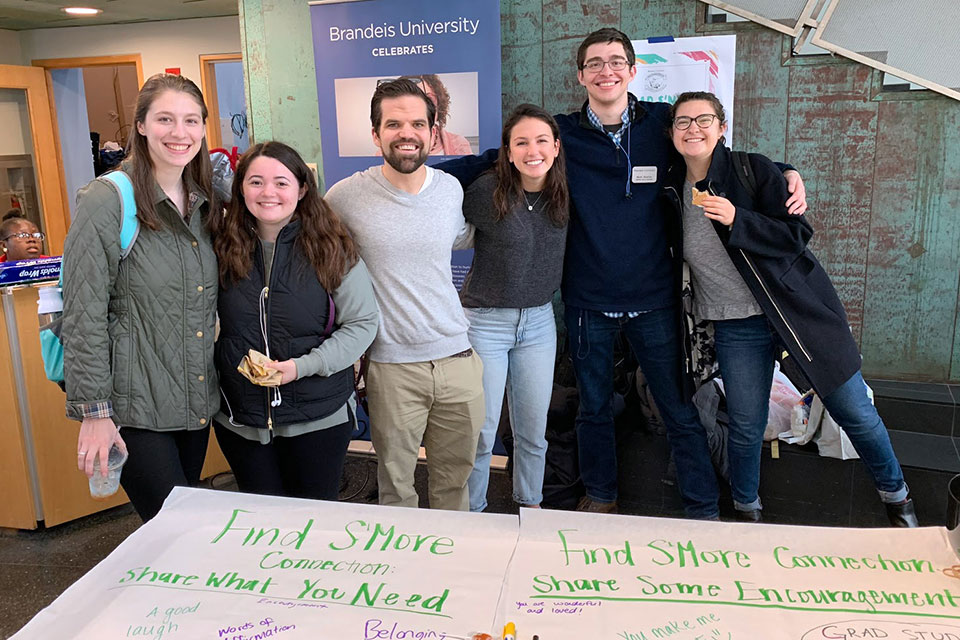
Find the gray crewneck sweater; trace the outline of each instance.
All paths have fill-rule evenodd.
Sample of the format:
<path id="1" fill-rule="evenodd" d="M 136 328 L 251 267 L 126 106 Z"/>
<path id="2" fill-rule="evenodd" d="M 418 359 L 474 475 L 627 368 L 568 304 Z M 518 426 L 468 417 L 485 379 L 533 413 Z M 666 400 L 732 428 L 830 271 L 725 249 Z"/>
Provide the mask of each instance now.
<path id="1" fill-rule="evenodd" d="M 346 224 L 370 273 L 380 311 L 380 328 L 370 351 L 371 360 L 392 363 L 422 362 L 446 357 L 468 349 L 470 345 L 467 335 L 468 325 L 453 284 L 450 263 L 452 249 L 460 246 L 470 234 L 461 211 L 463 193 L 457 179 L 437 170 L 428 184 L 417 194 L 411 194 L 394 187 L 383 175 L 382 166 L 378 165 L 344 179 L 331 187 L 324 198 Z"/>
<path id="2" fill-rule="evenodd" d="M 465 307 L 529 308 L 539 306 L 550 302 L 561 281 L 567 226 L 557 227 L 548 219 L 544 192 L 526 194 L 528 201 L 517 202 L 508 215 L 498 222 L 493 196 L 497 178 L 493 173 L 481 175 L 467 190 L 464 199 L 464 216 L 476 229 L 474 240 L 475 252 L 473 262 L 461 292 L 461 301 Z M 533 207 L 530 212 L 527 202 Z"/>

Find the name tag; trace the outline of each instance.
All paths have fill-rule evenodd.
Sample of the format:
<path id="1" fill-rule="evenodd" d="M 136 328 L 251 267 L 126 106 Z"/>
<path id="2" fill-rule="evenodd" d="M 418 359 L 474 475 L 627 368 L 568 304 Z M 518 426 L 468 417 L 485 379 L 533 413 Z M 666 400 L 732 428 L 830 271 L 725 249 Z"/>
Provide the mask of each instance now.
<path id="1" fill-rule="evenodd" d="M 657 166 L 636 166 L 632 168 L 632 183 L 655 183 L 657 180 Z"/>

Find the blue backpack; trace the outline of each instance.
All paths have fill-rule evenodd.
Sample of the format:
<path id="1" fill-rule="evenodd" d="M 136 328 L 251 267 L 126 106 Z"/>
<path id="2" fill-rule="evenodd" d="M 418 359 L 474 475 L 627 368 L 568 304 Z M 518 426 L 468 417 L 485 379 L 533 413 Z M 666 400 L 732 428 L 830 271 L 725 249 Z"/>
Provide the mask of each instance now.
<path id="1" fill-rule="evenodd" d="M 117 191 L 121 205 L 120 256 L 121 260 L 128 256 L 139 233 L 139 224 L 133 186 L 129 176 L 120 169 L 103 175 L 97 179 L 109 184 Z M 59 300 L 59 309 L 55 308 L 49 309 L 49 312 L 56 313 L 56 319 L 40 329 L 41 354 L 47 379 L 64 386 L 63 347 L 60 335 L 61 329 L 62 296 Z M 58 293 L 62 291 L 63 270 L 57 288 Z"/>

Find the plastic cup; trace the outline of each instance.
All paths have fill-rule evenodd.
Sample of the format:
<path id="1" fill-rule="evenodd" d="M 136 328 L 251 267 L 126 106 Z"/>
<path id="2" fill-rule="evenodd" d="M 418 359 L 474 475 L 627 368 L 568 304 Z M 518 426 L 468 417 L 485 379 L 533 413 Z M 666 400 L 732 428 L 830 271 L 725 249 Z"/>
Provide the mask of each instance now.
<path id="1" fill-rule="evenodd" d="M 93 468 L 93 476 L 89 478 L 89 489 L 91 497 L 101 499 L 107 498 L 113 495 L 119 490 L 121 470 L 127 459 L 127 453 L 114 444 L 109 451 L 107 464 L 108 470 L 106 477 L 101 474 L 99 454 L 95 458 Z"/>

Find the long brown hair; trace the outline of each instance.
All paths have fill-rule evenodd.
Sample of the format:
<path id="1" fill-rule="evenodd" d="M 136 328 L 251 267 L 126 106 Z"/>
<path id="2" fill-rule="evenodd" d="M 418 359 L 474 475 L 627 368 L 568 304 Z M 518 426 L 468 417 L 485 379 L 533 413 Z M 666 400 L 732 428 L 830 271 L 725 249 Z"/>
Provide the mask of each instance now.
<path id="1" fill-rule="evenodd" d="M 196 84 L 183 76 L 170 74 L 156 74 L 148 79 L 140 90 L 135 107 L 134 123 L 128 139 L 126 152 L 132 163 L 131 181 L 133 185 L 138 219 L 146 226 L 153 230 L 159 229 L 163 224 L 156 212 L 154 201 L 154 164 L 149 152 L 147 138 L 138 131 L 138 123 L 145 123 L 147 114 L 154 101 L 164 92 L 171 91 L 186 93 L 196 101 L 201 110 L 202 119 L 205 124 L 208 113 L 202 94 Z M 205 136 L 196 155 L 184 169 L 183 176 L 187 184 L 199 190 L 206 195 L 211 211 L 218 211 L 218 206 L 212 184 L 212 168 Z"/>
<path id="2" fill-rule="evenodd" d="M 257 157 L 264 156 L 278 161 L 292 173 L 297 182 L 298 191 L 305 188 L 305 194 L 298 202 L 291 220 L 300 220 L 301 226 L 296 243 L 314 269 L 318 280 L 327 291 L 331 292 L 340 286 L 345 273 L 357 263 L 358 256 L 355 244 L 338 216 L 320 196 L 314 175 L 297 152 L 286 144 L 276 141 L 255 144 L 240 157 L 234 176 L 231 200 L 224 215 L 211 215 L 207 224 L 213 237 L 213 246 L 219 261 L 220 282 L 224 285 L 244 279 L 248 276 L 252 267 L 252 256 L 257 243 L 256 219 L 247 208 L 243 194 L 243 184 L 250 165 Z"/>
<path id="3" fill-rule="evenodd" d="M 518 203 L 524 200 L 520 174 L 508 156 L 512 130 L 522 118 L 532 118 L 540 120 L 550 127 L 554 140 L 560 140 L 559 128 L 553 117 L 543 109 L 533 104 L 520 104 L 508 117 L 503 127 L 501 139 L 502 143 L 493 170 L 497 178 L 493 199 L 498 221 L 503 219 Z M 561 144 L 557 157 L 547 173 L 543 191 L 546 198 L 545 209 L 552 223 L 558 227 L 563 227 L 568 221 L 569 195 L 566 176 L 564 148 Z"/>

